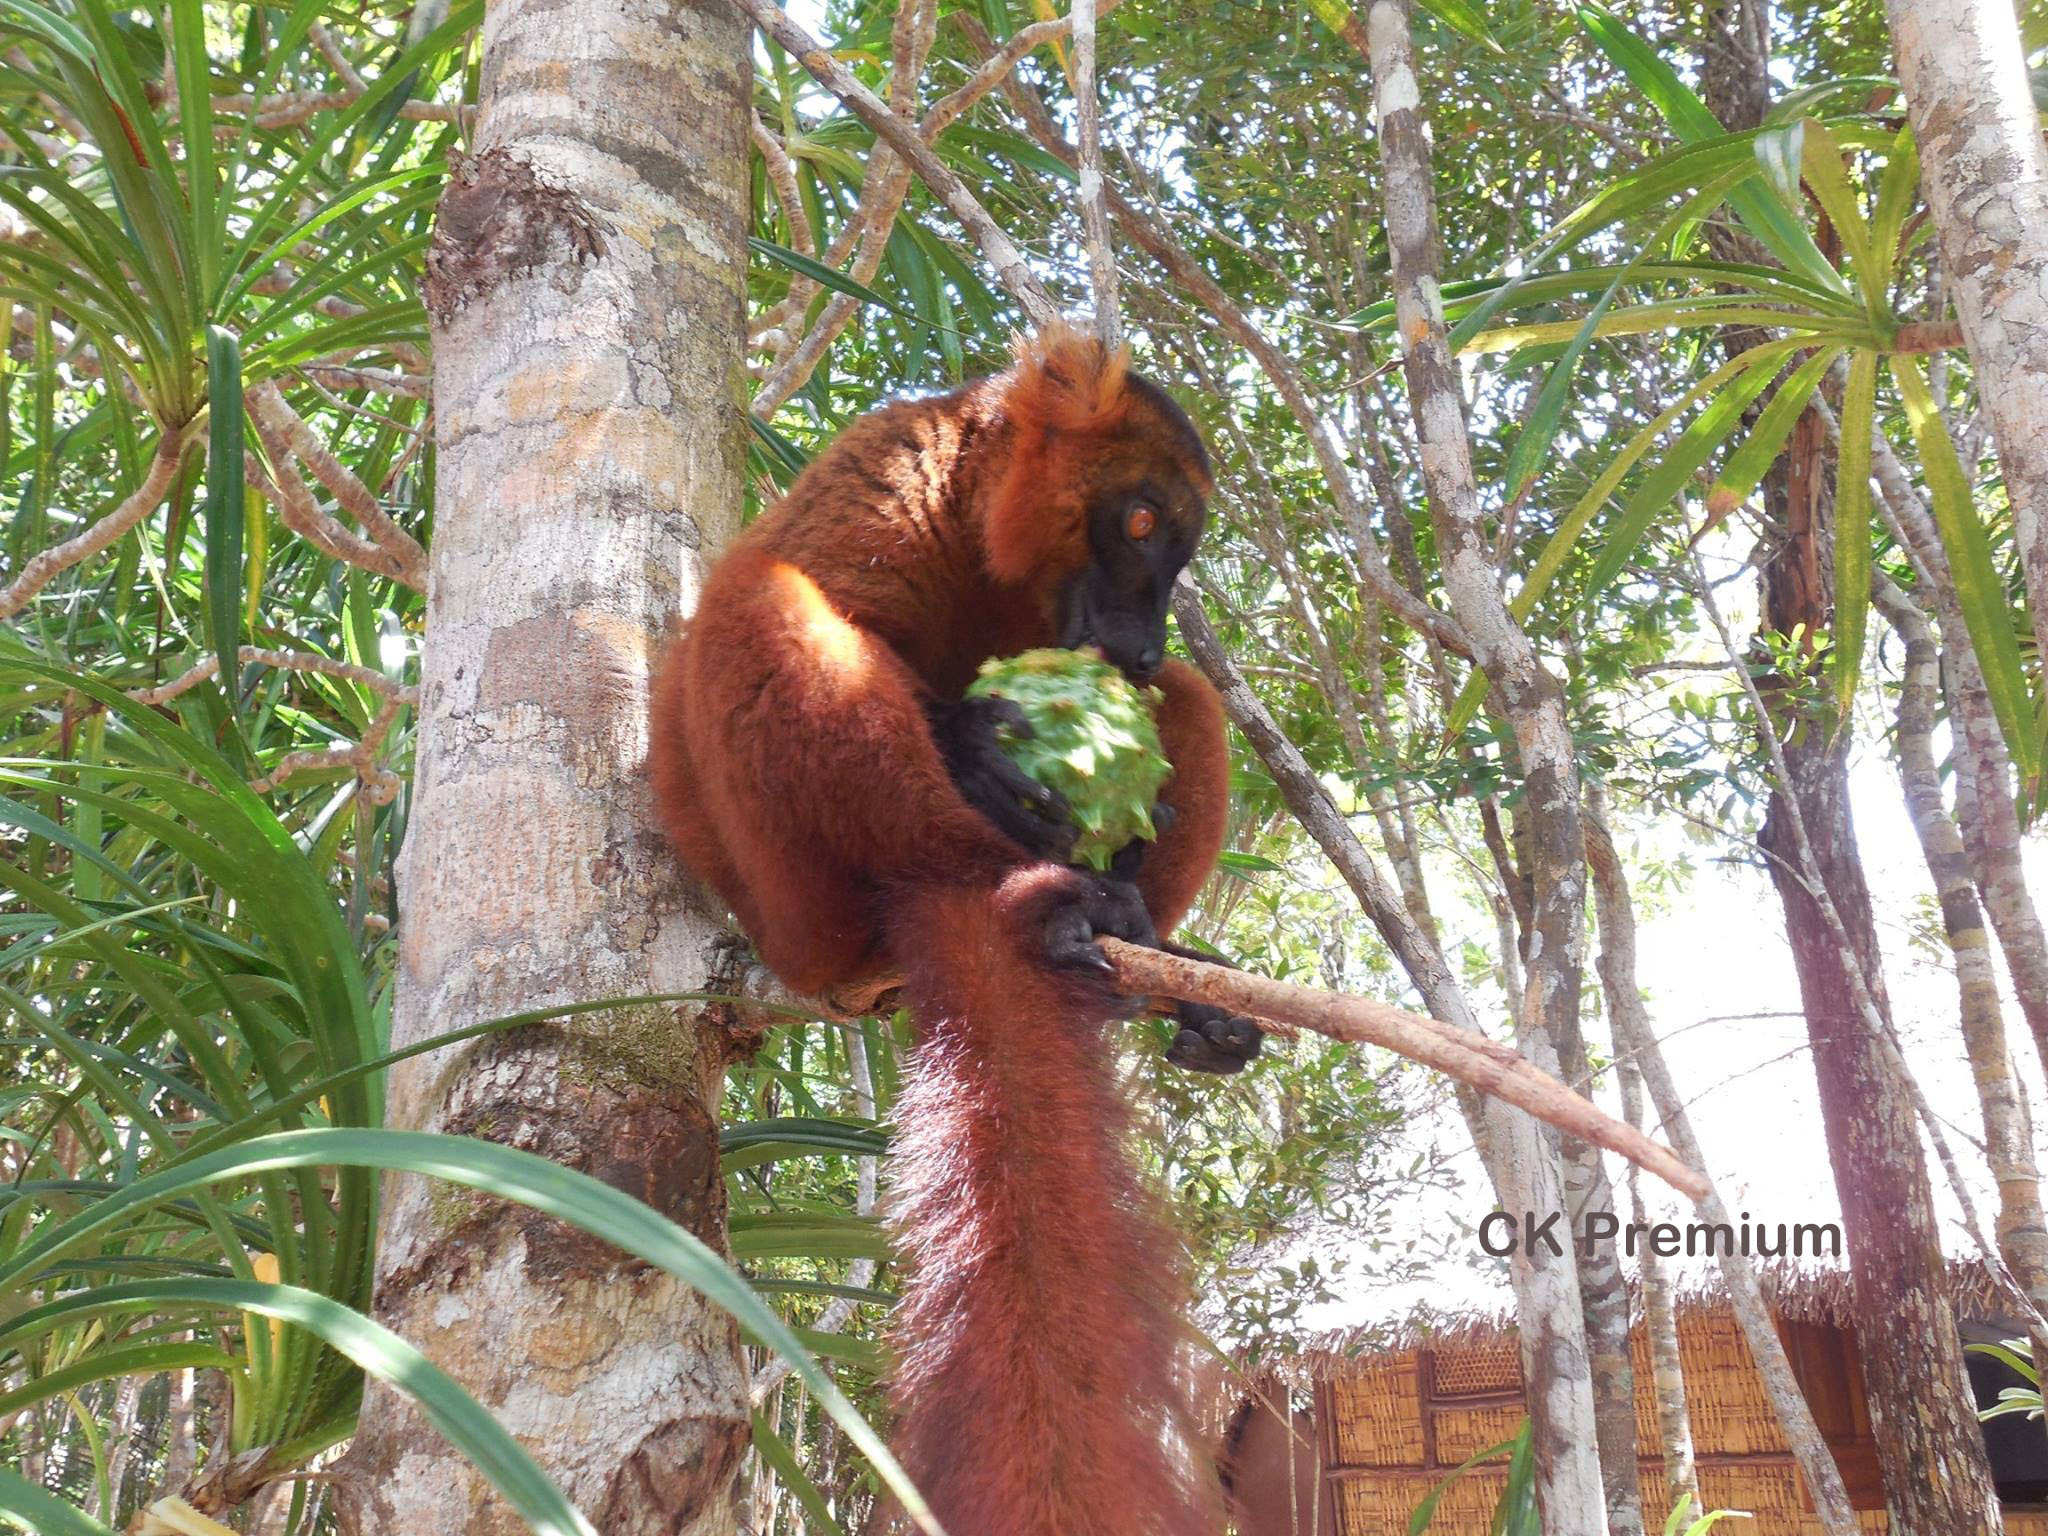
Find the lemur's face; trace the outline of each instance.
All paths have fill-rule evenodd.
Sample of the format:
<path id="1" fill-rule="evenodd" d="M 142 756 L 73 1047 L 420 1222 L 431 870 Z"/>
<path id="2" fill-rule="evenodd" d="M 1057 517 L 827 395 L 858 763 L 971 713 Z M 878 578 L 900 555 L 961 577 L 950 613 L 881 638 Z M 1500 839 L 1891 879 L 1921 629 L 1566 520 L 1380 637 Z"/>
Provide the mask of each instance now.
<path id="1" fill-rule="evenodd" d="M 1059 644 L 1072 648 L 1096 645 L 1107 659 L 1135 681 L 1144 682 L 1156 674 L 1164 660 L 1166 621 L 1174 580 L 1192 557 L 1203 530 L 1210 477 L 1207 455 L 1191 422 L 1162 390 L 1135 376 L 1129 384 L 1145 403 L 1097 460 L 1087 500 L 1088 563 L 1060 586 L 1057 621 Z"/>

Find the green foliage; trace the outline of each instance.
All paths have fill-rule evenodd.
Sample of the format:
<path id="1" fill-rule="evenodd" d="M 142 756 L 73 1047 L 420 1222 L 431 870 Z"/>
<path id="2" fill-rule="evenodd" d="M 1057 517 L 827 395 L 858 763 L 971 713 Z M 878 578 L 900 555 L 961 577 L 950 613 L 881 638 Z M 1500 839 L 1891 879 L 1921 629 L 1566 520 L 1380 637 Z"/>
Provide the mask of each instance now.
<path id="1" fill-rule="evenodd" d="M 1429 1492 L 1410 1515 L 1409 1536 L 1423 1536 L 1431 1525 L 1441 1499 L 1457 1481 L 1478 1467 L 1506 1455 L 1508 1459 L 1507 1475 L 1489 1522 L 1489 1536 L 1543 1536 L 1535 1495 L 1535 1471 L 1531 1423 L 1525 1418 L 1515 1437 L 1472 1454 Z"/>
<path id="2" fill-rule="evenodd" d="M 1063 796 L 1079 833 L 1071 853 L 1075 860 L 1106 871 L 1114 854 L 1131 841 L 1156 836 L 1150 812 L 1172 769 L 1163 754 L 1153 716 L 1161 696 L 1156 689 L 1138 688 L 1100 658 L 1065 649 L 1041 649 L 983 662 L 967 698 L 1004 698 L 1021 709 L 1029 733 L 999 724 L 998 741 L 1004 752 L 1033 780 Z"/>
<path id="3" fill-rule="evenodd" d="M 1668 1515 L 1663 1528 L 1663 1536 L 1703 1536 L 1723 1520 L 1755 1518 L 1748 1512 L 1728 1509 L 1721 1509 L 1693 1515 L 1694 1499 L 1691 1493 L 1683 1494 Z"/>
<path id="4" fill-rule="evenodd" d="M 2024 1338 L 2011 1338 L 1996 1344 L 1971 1343 L 1965 1345 L 1965 1350 L 1998 1360 L 2023 1378 L 2024 1385 L 2009 1385 L 2001 1388 L 1996 1403 L 1977 1412 L 1981 1421 L 2020 1413 L 2037 1420 L 2043 1417 L 2043 1398 L 2038 1367 L 2033 1358 L 2030 1342 Z"/>

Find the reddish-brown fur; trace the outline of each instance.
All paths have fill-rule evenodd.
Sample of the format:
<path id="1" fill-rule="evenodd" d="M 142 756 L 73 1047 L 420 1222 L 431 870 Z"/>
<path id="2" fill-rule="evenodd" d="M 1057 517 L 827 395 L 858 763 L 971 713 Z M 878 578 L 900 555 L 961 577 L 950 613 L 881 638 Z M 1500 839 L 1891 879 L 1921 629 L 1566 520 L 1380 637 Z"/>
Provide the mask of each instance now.
<path id="1" fill-rule="evenodd" d="M 921 1041 L 893 1164 L 895 1218 L 913 1277 L 897 1323 L 900 1453 L 952 1536 L 1179 1536 L 1217 1526 L 1205 1475 L 1191 1475 L 1172 1443 L 1181 1412 L 1171 1369 L 1180 1291 L 1173 1246 L 1122 1154 L 1128 1119 L 1111 1082 L 1110 1006 L 1099 989 L 1043 959 L 1044 918 L 1084 877 L 1030 857 L 960 796 L 929 729 L 926 704 L 957 698 L 983 659 L 1052 643 L 1057 587 L 1087 561 L 1086 510 L 1091 494 L 1165 462 L 1207 492 L 1184 438 L 1092 340 L 1057 330 L 1023 350 L 1011 371 L 942 397 L 894 404 L 855 422 L 731 548 L 709 576 L 694 618 L 666 654 L 655 681 L 650 767 L 662 816 L 685 862 L 728 902 L 772 970 L 807 993 L 891 970 L 904 974 Z M 1138 886 L 1161 934 L 1179 921 L 1212 867 L 1224 833 L 1228 766 L 1218 698 L 1193 669 L 1172 662 L 1159 674 L 1161 739 L 1175 770 L 1162 798 L 1178 814 L 1141 864 Z M 1199 518 L 1199 503 L 1158 509 L 1163 517 Z"/>

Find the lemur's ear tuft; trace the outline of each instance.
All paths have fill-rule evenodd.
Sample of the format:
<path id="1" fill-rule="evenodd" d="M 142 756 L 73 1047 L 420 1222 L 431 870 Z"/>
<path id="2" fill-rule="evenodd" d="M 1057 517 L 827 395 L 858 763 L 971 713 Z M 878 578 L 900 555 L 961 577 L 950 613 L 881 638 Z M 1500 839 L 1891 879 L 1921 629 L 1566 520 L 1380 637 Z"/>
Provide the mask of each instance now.
<path id="1" fill-rule="evenodd" d="M 1020 333 L 1013 342 L 1015 360 L 1004 393 L 1005 413 L 1018 424 L 1067 431 L 1101 430 L 1116 425 L 1129 409 L 1131 396 L 1127 388 L 1128 348 L 1109 349 L 1091 333 L 1063 319 L 1050 322 L 1030 337 Z"/>

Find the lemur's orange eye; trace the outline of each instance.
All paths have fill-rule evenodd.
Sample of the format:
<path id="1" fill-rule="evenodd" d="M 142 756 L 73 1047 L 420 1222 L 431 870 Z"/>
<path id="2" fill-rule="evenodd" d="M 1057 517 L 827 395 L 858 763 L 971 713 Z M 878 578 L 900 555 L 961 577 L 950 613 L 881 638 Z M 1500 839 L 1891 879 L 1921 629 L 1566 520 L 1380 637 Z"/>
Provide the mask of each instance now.
<path id="1" fill-rule="evenodd" d="M 1128 537 L 1135 541 L 1144 541 L 1156 530 L 1158 520 L 1156 512 L 1148 506 L 1139 505 L 1130 512 L 1127 519 L 1126 530 Z"/>

